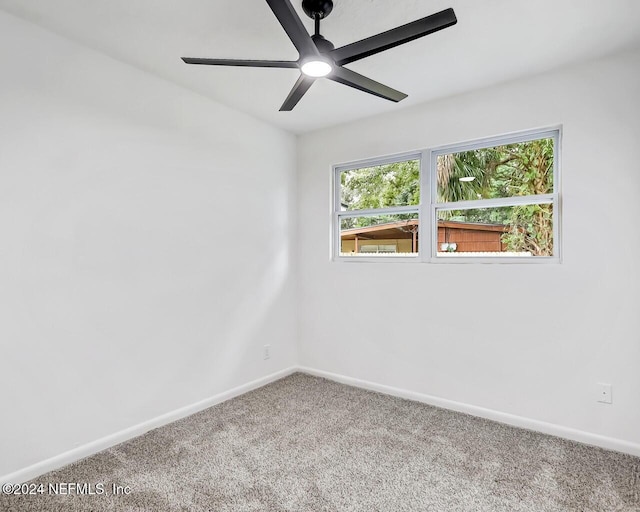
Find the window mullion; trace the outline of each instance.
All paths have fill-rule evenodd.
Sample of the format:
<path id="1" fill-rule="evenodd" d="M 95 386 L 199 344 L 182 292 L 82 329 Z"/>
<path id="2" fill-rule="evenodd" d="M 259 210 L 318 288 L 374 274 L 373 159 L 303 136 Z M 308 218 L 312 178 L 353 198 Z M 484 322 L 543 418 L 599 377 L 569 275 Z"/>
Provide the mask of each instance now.
<path id="1" fill-rule="evenodd" d="M 431 255 L 432 240 L 431 193 L 432 183 L 431 172 L 431 152 L 428 150 L 424 150 L 421 155 L 420 172 L 421 170 L 420 181 L 420 188 L 421 192 L 420 197 L 419 225 L 418 229 L 419 243 L 419 255 L 420 261 L 424 262 L 428 261 Z"/>

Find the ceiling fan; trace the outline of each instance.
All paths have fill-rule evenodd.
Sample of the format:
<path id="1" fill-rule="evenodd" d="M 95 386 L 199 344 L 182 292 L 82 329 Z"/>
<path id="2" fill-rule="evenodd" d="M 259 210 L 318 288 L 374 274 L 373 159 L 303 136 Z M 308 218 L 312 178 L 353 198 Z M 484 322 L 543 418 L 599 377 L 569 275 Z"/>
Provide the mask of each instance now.
<path id="1" fill-rule="evenodd" d="M 334 81 L 391 101 L 398 102 L 404 99 L 407 95 L 348 69 L 343 66 L 451 26 L 457 23 L 454 11 L 450 8 L 426 17 L 359 41 L 337 48 L 320 34 L 320 21 L 328 16 L 333 8 L 333 0 L 302 0 L 303 11 L 315 21 L 315 34 L 310 36 L 289 0 L 265 0 L 301 56 L 298 61 L 220 59 L 200 58 L 181 58 L 186 64 L 279 68 L 300 68 L 301 74 L 279 111 L 291 111 L 309 89 L 317 78 L 325 77 Z"/>

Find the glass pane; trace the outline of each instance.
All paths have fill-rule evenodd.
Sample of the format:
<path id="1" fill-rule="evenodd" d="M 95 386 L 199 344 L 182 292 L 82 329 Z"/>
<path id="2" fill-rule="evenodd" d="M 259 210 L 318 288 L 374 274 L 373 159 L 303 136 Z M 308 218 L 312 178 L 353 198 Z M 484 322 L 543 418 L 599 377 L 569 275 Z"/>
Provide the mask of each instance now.
<path id="1" fill-rule="evenodd" d="M 343 218 L 340 220 L 341 240 L 341 256 L 406 256 L 417 255 L 418 249 L 418 212 L 414 213 Z"/>
<path id="2" fill-rule="evenodd" d="M 381 208 L 395 206 L 418 205 L 420 201 L 420 160 L 411 160 L 390 164 L 344 171 L 340 173 L 340 190 L 341 210 L 353 210 Z"/>
<path id="3" fill-rule="evenodd" d="M 477 209 L 446 211 L 438 210 L 438 236 L 437 255 L 444 257 L 494 257 L 518 257 L 553 256 L 553 206 L 549 204 L 539 204 Z"/>
<path id="4" fill-rule="evenodd" d="M 469 200 L 499 198 L 553 193 L 554 139 L 549 138 L 437 156 L 437 202 L 442 203 Z"/>

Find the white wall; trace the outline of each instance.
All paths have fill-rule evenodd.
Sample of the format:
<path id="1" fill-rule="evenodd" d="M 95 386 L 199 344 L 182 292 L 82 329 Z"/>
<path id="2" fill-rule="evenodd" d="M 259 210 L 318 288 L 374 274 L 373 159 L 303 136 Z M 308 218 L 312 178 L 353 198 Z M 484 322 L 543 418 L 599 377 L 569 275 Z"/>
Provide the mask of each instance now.
<path id="1" fill-rule="evenodd" d="M 294 239 L 295 137 L 0 12 L 0 321 L 0 388 L 3 394 L 0 424 L 0 476 L 295 364 L 296 356 L 291 246 Z M 271 343 L 272 359 L 263 361 L 262 345 Z"/>
<path id="2" fill-rule="evenodd" d="M 0 389 L 4 390 L 0 425 L 0 476 L 298 363 L 315 368 L 640 443 L 640 346 L 638 236 L 640 174 L 635 153 L 640 134 L 640 54 L 635 53 L 299 137 L 297 186 L 294 137 L 0 12 Z M 560 265 L 487 265 L 337 264 L 329 262 L 329 186 L 331 164 L 559 123 L 563 123 L 564 262 Z M 599 380 L 614 384 L 614 405 L 596 404 L 593 384 Z M 518 301 L 525 293 L 537 314 L 526 314 Z M 262 360 L 263 344 L 272 344 L 272 359 Z M 297 257 L 298 298 L 293 283 Z"/>
<path id="3" fill-rule="evenodd" d="M 640 264 L 640 168 L 637 149 L 640 138 L 640 53 L 629 53 L 605 60 L 488 89 L 302 136 L 298 146 L 298 228 L 299 252 L 300 358 L 303 365 L 333 373 L 559 425 L 640 445 Z M 564 125 L 562 164 L 563 232 L 563 263 L 558 265 L 486 265 L 330 262 L 330 171 L 333 164 L 557 124 Z M 613 405 L 596 404 L 595 382 L 613 383 Z"/>

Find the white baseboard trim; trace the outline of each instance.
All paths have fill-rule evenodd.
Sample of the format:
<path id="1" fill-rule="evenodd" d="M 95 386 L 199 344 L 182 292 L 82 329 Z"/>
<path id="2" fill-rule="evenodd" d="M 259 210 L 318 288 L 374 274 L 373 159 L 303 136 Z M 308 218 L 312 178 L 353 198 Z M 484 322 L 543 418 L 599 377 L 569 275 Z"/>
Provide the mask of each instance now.
<path id="1" fill-rule="evenodd" d="M 297 371 L 348 385 L 397 397 L 424 403 L 442 408 L 456 411 L 487 419 L 517 427 L 535 431 L 578 442 L 640 457 L 640 444 L 630 442 L 559 425 L 459 402 L 363 380 L 308 367 L 299 367 Z"/>
<path id="2" fill-rule="evenodd" d="M 22 483 L 141 435 L 151 430 L 168 424 L 263 386 L 297 372 L 305 373 L 360 388 L 415 401 L 496 421 L 502 423 L 551 435 L 640 457 L 640 444 L 600 435 L 481 407 L 350 377 L 308 367 L 290 367 L 184 407 L 165 414 L 68 451 L 9 474 L 0 476 L 0 485 L 7 483 Z"/>
<path id="3" fill-rule="evenodd" d="M 6 475 L 0 476 L 0 485 L 7 483 L 22 483 L 92 455 L 126 441 L 139 436 L 151 430 L 168 424 L 201 411 L 212 406 L 236 397 L 275 381 L 292 374 L 298 371 L 297 367 L 290 367 L 213 396 L 195 403 L 167 413 L 144 422 L 99 439 Z"/>

